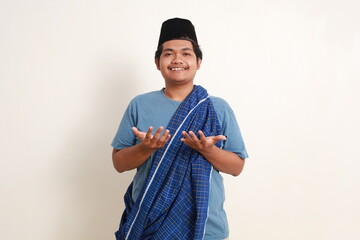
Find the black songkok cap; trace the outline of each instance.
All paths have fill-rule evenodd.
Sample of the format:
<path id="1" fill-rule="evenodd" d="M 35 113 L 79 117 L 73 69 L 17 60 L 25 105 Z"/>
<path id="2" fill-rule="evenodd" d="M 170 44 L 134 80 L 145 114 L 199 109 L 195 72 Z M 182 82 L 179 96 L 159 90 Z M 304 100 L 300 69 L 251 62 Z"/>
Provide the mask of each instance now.
<path id="1" fill-rule="evenodd" d="M 197 39 L 194 25 L 189 20 L 185 19 L 178 18 L 175 18 L 167 20 L 162 24 L 158 46 L 158 47 L 165 42 L 170 40 L 187 38 L 197 43 Z"/>

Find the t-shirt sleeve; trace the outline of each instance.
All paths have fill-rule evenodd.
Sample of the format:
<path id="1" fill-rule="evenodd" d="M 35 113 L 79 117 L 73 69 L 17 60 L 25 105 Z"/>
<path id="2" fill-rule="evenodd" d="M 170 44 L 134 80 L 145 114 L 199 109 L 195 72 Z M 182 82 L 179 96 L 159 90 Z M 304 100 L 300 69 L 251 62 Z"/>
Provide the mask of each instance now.
<path id="1" fill-rule="evenodd" d="M 135 100 L 132 100 L 125 111 L 115 136 L 111 144 L 112 147 L 117 149 L 120 150 L 124 148 L 133 146 L 136 142 L 136 137 L 133 132 L 131 128 L 137 125 L 137 106 Z"/>
<path id="2" fill-rule="evenodd" d="M 241 132 L 240 128 L 237 121 L 234 113 L 229 104 L 224 100 L 218 97 L 214 102 L 214 106 L 217 113 L 222 128 L 223 134 L 228 138 L 224 142 L 223 149 L 228 151 L 233 152 L 239 156 L 244 159 L 249 157 L 245 145 Z"/>

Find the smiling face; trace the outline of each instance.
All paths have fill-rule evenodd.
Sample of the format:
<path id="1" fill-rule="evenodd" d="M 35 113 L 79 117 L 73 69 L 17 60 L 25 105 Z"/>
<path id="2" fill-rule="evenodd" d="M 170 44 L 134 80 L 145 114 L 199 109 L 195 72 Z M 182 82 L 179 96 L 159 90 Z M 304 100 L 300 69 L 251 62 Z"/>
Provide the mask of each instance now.
<path id="1" fill-rule="evenodd" d="M 189 84 L 193 85 L 194 78 L 198 69 L 200 68 L 201 63 L 201 59 L 197 59 L 191 42 L 186 40 L 171 40 L 163 43 L 163 50 L 160 56 L 160 58 L 155 60 L 158 70 L 160 70 L 165 80 L 166 86 L 174 85 L 178 85 Z"/>

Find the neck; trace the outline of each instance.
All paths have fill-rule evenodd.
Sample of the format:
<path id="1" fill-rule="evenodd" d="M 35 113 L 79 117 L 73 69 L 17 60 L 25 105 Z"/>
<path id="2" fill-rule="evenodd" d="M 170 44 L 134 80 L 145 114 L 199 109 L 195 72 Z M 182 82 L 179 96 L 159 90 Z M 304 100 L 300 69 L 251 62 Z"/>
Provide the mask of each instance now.
<path id="1" fill-rule="evenodd" d="M 164 90 L 164 94 L 169 98 L 176 101 L 183 101 L 190 93 L 193 90 L 194 86 L 195 85 L 191 85 L 187 86 L 166 86 L 166 88 Z"/>

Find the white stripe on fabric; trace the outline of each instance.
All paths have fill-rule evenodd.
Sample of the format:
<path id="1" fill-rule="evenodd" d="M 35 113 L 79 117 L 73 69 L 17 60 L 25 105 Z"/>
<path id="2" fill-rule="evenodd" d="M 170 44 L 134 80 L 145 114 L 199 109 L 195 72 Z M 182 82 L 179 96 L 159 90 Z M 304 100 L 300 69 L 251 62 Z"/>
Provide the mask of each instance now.
<path id="1" fill-rule="evenodd" d="M 139 207 L 136 214 L 134 219 L 132 223 L 126 236 L 125 240 L 128 240 L 129 235 L 136 220 L 140 211 L 143 201 L 147 193 L 149 188 L 152 183 L 157 172 L 168 150 L 179 131 L 187 119 L 194 109 L 196 109 L 198 106 L 199 105 L 207 99 L 209 98 L 209 94 L 207 97 L 199 101 L 197 105 L 193 108 L 192 108 L 179 126 L 175 133 L 171 139 L 159 162 L 159 163 L 154 172 L 153 176 L 152 176 L 148 186 L 147 187 L 144 193 L 140 202 Z"/>

